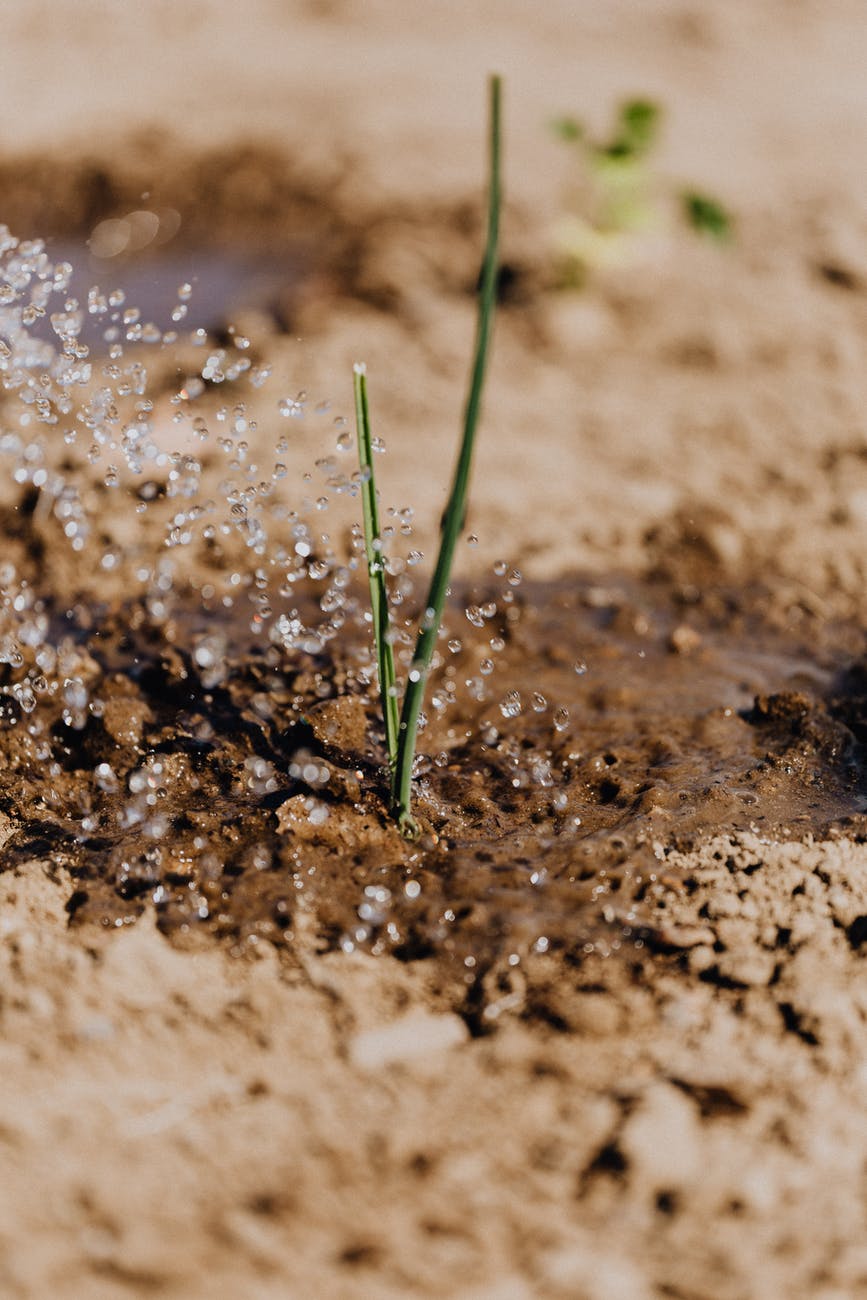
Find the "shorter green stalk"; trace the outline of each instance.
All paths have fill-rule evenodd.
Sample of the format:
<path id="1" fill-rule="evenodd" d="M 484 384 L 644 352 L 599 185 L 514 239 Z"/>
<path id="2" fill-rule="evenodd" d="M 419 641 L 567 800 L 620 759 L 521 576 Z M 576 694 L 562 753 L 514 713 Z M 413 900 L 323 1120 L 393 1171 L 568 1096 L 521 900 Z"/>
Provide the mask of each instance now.
<path id="1" fill-rule="evenodd" d="M 359 463 L 360 469 L 364 540 L 369 582 L 371 609 L 384 721 L 389 771 L 393 780 L 397 762 L 399 717 L 394 659 L 392 644 L 383 552 L 378 513 L 377 494 L 372 455 L 372 444 L 366 382 L 366 366 L 356 362 L 353 372 Z"/>

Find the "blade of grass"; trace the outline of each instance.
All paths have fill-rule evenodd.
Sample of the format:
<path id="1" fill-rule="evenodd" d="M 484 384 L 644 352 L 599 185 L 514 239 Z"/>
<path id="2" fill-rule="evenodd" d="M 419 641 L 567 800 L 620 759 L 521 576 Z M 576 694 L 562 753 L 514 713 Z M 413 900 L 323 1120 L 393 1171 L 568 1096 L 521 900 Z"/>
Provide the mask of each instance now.
<path id="1" fill-rule="evenodd" d="M 442 619 L 456 544 L 464 523 L 475 435 L 479 417 L 486 364 L 496 304 L 500 205 L 501 97 L 501 79 L 495 75 L 489 82 L 489 175 L 487 237 L 480 283 L 474 357 L 464 417 L 463 435 L 447 506 L 443 517 L 440 548 L 413 657 L 399 721 L 397 755 L 392 784 L 392 810 L 404 834 L 412 839 L 419 832 L 411 812 L 412 774 L 419 720 L 430 666 Z"/>
<path id="2" fill-rule="evenodd" d="M 359 463 L 360 469 L 364 541 L 368 573 L 374 639 L 377 658 L 380 691 L 382 702 L 389 770 L 393 777 L 397 761 L 398 709 L 395 667 L 390 632 L 390 623 L 383 553 L 378 513 L 377 493 L 372 454 L 372 444 L 365 367 L 362 363 L 355 363 L 353 373 Z"/>

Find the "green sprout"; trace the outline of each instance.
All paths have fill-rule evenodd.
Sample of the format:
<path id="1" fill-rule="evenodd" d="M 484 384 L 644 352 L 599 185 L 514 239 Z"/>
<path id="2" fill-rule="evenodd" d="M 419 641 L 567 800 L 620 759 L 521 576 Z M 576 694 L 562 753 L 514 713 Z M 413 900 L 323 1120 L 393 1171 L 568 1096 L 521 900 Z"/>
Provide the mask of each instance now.
<path id="1" fill-rule="evenodd" d="M 456 546 L 464 525 L 472 459 L 497 295 L 499 219 L 500 215 L 501 79 L 495 75 L 489 82 L 489 174 L 487 236 L 480 280 L 474 353 L 464 417 L 462 438 L 448 501 L 442 520 L 440 547 L 423 612 L 399 716 L 381 540 L 379 533 L 376 486 L 370 449 L 371 441 L 365 367 L 357 364 L 353 371 L 364 521 L 364 539 L 370 587 L 374 641 L 376 648 L 390 778 L 390 810 L 406 838 L 417 838 L 419 830 L 411 811 L 412 775 L 420 715 L 432 659 L 442 621 Z"/>
<path id="2" fill-rule="evenodd" d="M 354 388 L 363 516 L 363 533 L 368 572 L 371 611 L 384 716 L 386 746 L 389 770 L 393 778 L 397 762 L 399 721 L 395 667 L 391 636 L 384 559 L 378 513 L 378 505 L 372 453 L 372 442 L 366 384 L 366 366 L 357 363 L 354 368 Z"/>
<path id="3" fill-rule="evenodd" d="M 646 98 L 633 98 L 620 105 L 611 134 L 606 141 L 593 141 L 579 120 L 565 115 L 549 123 L 555 137 L 577 152 L 581 163 L 579 192 L 557 224 L 555 237 L 562 259 L 561 275 L 564 285 L 580 286 L 591 268 L 626 266 L 632 262 L 642 238 L 664 225 L 664 212 L 656 197 L 657 184 L 651 168 L 652 155 L 658 143 L 663 116 L 661 106 Z M 679 195 L 681 216 L 693 231 L 723 244 L 731 236 L 733 223 L 724 206 L 715 198 L 689 189 Z"/>

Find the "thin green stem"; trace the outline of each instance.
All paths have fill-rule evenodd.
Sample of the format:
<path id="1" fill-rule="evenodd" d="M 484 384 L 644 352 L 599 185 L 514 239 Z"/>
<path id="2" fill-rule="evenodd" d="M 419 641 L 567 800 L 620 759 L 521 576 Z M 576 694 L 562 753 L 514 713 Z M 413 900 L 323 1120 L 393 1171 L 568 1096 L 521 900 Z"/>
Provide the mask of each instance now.
<path id="1" fill-rule="evenodd" d="M 412 838 L 419 833 L 411 812 L 412 770 L 417 740 L 418 724 L 432 658 L 442 620 L 456 545 L 464 523 L 473 451 L 496 303 L 500 205 L 500 153 L 501 79 L 495 75 L 489 82 L 489 180 L 487 236 L 480 283 L 474 357 L 464 417 L 463 434 L 450 494 L 442 523 L 440 549 L 430 587 L 405 691 L 399 724 L 397 755 L 392 784 L 392 810 L 405 834 Z"/>
<path id="2" fill-rule="evenodd" d="M 360 469 L 364 540 L 369 582 L 371 607 L 389 770 L 393 778 L 397 760 L 398 710 L 395 667 L 390 631 L 390 621 L 374 468 L 366 379 L 366 366 L 356 362 L 353 373 L 359 464 Z"/>

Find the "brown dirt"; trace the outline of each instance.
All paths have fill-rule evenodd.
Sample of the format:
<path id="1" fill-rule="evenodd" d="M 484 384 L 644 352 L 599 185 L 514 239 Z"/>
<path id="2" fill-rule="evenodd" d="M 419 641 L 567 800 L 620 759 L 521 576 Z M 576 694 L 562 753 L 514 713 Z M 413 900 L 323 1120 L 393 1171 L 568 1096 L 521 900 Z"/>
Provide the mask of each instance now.
<path id="1" fill-rule="evenodd" d="M 201 319 L 228 353 L 274 370 L 261 390 L 244 378 L 207 387 L 176 474 L 194 477 L 203 502 L 231 473 L 213 438 L 220 406 L 244 400 L 250 455 L 265 466 L 285 425 L 276 394 L 310 392 L 281 456 L 287 473 L 264 506 L 177 547 L 178 477 L 107 487 L 84 442 L 49 445 L 47 464 L 80 482 L 94 531 L 82 555 L 69 549 L 45 493 L 10 483 L 0 493 L 5 554 L 1 640 L 40 624 L 0 677 L 0 939 L 1 1107 L 0 1292 L 11 1297 L 454 1296 L 466 1300 L 867 1296 L 867 1001 L 863 965 L 867 948 L 864 353 L 867 209 L 858 160 L 867 155 L 862 79 L 867 23 L 857 5 L 646 6 L 639 31 L 633 7 L 553 4 L 531 18 L 519 4 L 409 14 L 390 3 L 248 7 L 146 4 L 113 15 L 89 0 L 61 20 L 40 4 L 9 16 L 1 218 L 66 255 L 99 225 L 145 207 L 172 216 L 172 238 L 143 258 L 85 268 L 153 296 L 197 273 Z M 386 820 L 363 602 L 352 581 L 336 604 L 330 582 L 293 571 L 286 501 L 312 519 L 320 480 L 334 477 L 334 421 L 349 409 L 348 363 L 368 359 L 387 501 L 417 510 L 411 545 L 430 553 L 460 409 L 478 254 L 482 71 L 496 56 L 509 88 L 507 271 L 469 527 L 479 540 L 462 552 L 418 775 L 419 844 L 402 842 Z M 655 183 L 664 194 L 689 181 L 721 193 L 738 214 L 736 243 L 718 250 L 671 224 L 636 266 L 593 274 L 580 294 L 558 291 L 549 231 L 567 180 L 544 118 L 576 110 L 601 130 L 615 97 L 658 94 L 669 119 Z M 201 352 L 180 342 L 147 355 L 158 436 L 177 439 L 171 397 L 201 365 Z M 355 502 L 338 492 L 324 517 L 336 553 L 350 555 Z M 21 110 L 28 79 L 51 66 L 50 92 Z M 146 103 L 119 74 L 134 45 Z M 31 711 L 20 689 L 40 668 L 47 678 Z M 422 594 L 409 580 L 395 583 L 411 613 Z"/>

